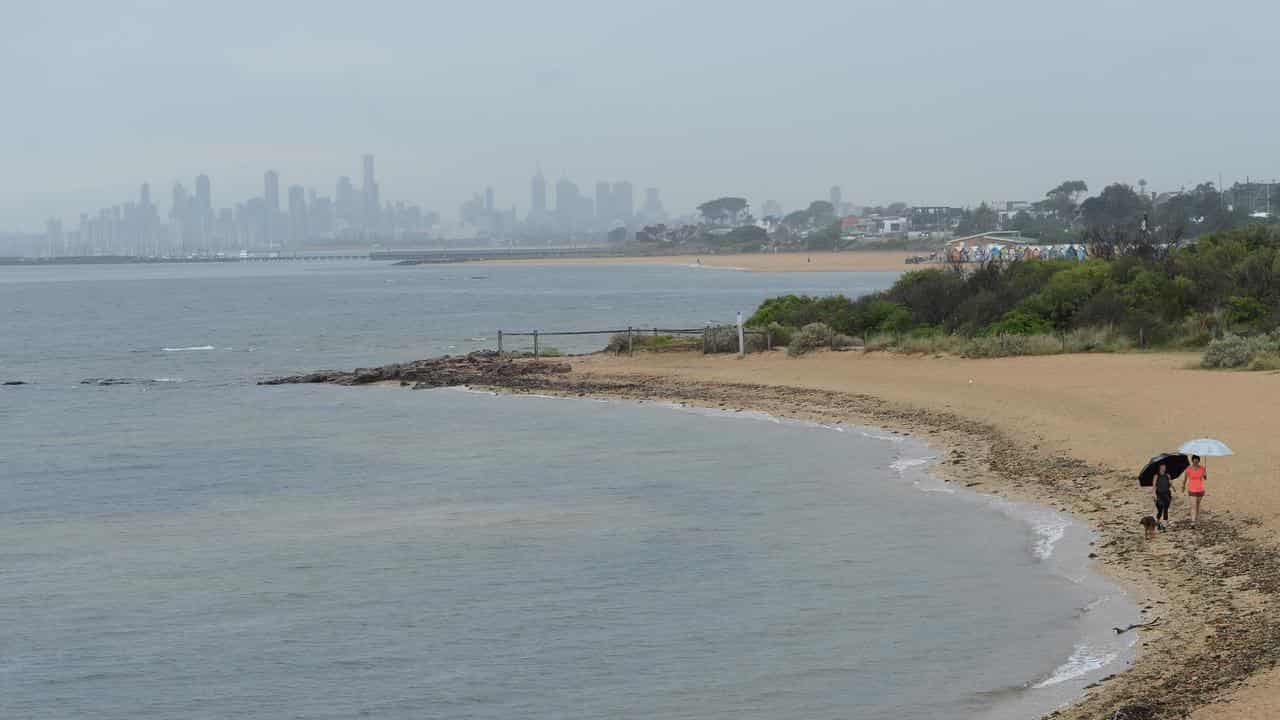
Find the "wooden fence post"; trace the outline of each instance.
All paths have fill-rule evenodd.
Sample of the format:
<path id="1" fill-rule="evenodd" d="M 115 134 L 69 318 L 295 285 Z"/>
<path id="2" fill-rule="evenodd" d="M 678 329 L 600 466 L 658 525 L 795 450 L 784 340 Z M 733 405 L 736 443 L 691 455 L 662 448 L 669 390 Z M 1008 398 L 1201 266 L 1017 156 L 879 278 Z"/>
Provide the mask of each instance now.
<path id="1" fill-rule="evenodd" d="M 633 331 L 630 325 L 627 330 L 628 346 L 628 352 L 629 356 L 634 355 L 633 348 Z"/>
<path id="2" fill-rule="evenodd" d="M 536 360 L 539 356 L 540 349 L 539 346 L 539 338 L 538 331 L 534 330 L 533 333 L 533 354 Z"/>
<path id="3" fill-rule="evenodd" d="M 499 329 L 497 336 L 497 352 L 500 357 L 503 353 L 503 331 Z"/>
<path id="4" fill-rule="evenodd" d="M 703 354 L 707 354 L 708 350 L 708 344 L 709 326 L 705 326 L 703 330 L 702 337 L 702 350 Z"/>
<path id="5" fill-rule="evenodd" d="M 772 342 L 772 335 L 770 330 L 766 330 L 766 342 L 767 350 L 771 351 L 773 349 Z"/>

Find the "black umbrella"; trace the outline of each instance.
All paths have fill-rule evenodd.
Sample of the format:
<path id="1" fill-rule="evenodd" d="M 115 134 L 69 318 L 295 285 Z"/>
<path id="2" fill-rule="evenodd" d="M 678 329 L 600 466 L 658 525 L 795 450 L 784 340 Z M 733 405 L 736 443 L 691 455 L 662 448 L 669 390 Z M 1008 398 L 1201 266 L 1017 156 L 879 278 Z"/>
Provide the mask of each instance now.
<path id="1" fill-rule="evenodd" d="M 1185 454 L 1177 453 L 1165 453 L 1153 457 L 1141 470 L 1138 477 L 1140 486 L 1145 487 L 1152 486 L 1159 471 L 1160 464 L 1164 464 L 1167 472 L 1171 479 L 1179 477 L 1191 463 Z"/>

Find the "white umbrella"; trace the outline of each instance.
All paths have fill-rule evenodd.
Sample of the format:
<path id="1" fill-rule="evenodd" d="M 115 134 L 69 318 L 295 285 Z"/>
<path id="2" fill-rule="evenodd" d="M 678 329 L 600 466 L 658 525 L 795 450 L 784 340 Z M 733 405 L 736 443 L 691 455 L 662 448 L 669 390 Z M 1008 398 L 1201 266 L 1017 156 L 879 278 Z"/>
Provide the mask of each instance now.
<path id="1" fill-rule="evenodd" d="M 1205 457 L 1228 456 L 1234 454 L 1232 450 L 1224 443 L 1218 440 L 1210 438 L 1200 438 L 1186 442 L 1179 447 L 1179 452 L 1189 455 L 1197 455 Z"/>

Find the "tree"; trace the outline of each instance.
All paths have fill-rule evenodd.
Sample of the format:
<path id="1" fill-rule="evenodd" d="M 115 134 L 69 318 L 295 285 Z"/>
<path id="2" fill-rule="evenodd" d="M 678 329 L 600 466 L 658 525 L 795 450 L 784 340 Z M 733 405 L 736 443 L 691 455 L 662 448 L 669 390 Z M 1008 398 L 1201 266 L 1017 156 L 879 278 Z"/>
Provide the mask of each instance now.
<path id="1" fill-rule="evenodd" d="M 749 205 L 746 199 L 738 197 L 723 197 L 701 204 L 696 208 L 707 222 L 714 225 L 735 225 L 742 224 L 748 215 L 747 210 Z"/>
<path id="2" fill-rule="evenodd" d="M 1062 223 L 1069 224 L 1074 221 L 1079 208 L 1079 197 L 1088 191 L 1086 183 L 1081 180 L 1069 180 L 1061 183 L 1054 188 L 1046 192 L 1044 201 L 1036 204 L 1040 209 L 1051 212 Z"/>
<path id="3" fill-rule="evenodd" d="M 999 226 L 999 217 L 997 212 L 984 202 L 977 208 L 971 211 L 967 209 L 962 212 L 961 219 L 956 229 L 956 234 L 962 236 L 973 235 L 997 230 Z"/>
<path id="4" fill-rule="evenodd" d="M 1122 183 L 1115 183 L 1107 186 L 1098 196 L 1087 198 L 1080 206 L 1081 215 L 1085 225 L 1091 228 L 1137 228 L 1149 203 L 1130 186 Z"/>
<path id="5" fill-rule="evenodd" d="M 828 224 L 835 219 L 835 208 L 830 202 L 819 200 L 810 203 L 807 211 L 814 225 L 824 225 Z"/>

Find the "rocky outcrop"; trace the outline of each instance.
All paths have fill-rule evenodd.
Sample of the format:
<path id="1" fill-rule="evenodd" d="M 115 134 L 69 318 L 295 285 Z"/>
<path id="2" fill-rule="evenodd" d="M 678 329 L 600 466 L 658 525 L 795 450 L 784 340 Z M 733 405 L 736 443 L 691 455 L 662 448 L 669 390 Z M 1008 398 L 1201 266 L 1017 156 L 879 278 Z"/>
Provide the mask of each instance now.
<path id="1" fill-rule="evenodd" d="M 546 376 L 565 375 L 572 369 L 568 363 L 528 359 L 514 359 L 489 351 L 480 351 L 464 356 L 450 356 L 348 371 L 327 371 L 263 380 L 258 385 L 309 384 L 364 385 L 383 382 L 398 382 L 416 389 L 466 385 L 478 385 L 517 388 L 543 387 Z"/>
<path id="2" fill-rule="evenodd" d="M 28 384 L 24 381 L 16 380 L 12 380 L 10 381 L 6 381 L 0 384 L 6 386 L 18 386 Z"/>

